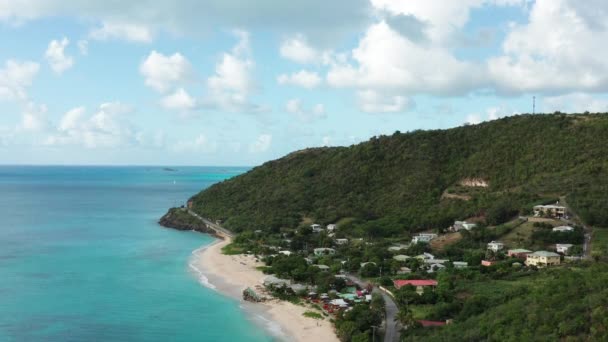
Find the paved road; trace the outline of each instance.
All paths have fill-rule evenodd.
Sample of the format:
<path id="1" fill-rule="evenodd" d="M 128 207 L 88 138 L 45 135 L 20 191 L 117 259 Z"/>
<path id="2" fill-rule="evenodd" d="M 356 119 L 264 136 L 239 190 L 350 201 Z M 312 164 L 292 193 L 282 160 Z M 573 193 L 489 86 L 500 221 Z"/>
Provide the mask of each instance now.
<path id="1" fill-rule="evenodd" d="M 567 208 L 571 215 L 570 221 L 582 226 L 585 232 L 584 236 L 583 251 L 583 257 L 587 259 L 591 258 L 591 246 L 592 232 L 592 228 L 584 224 L 578 215 L 573 211 L 571 207 L 567 204 L 565 196 L 560 196 L 560 203 Z"/>
<path id="2" fill-rule="evenodd" d="M 229 238 L 233 238 L 234 234 L 228 230 L 213 222 L 209 220 L 202 217 L 193 211 L 191 210 L 187 210 L 188 213 L 198 219 L 204 222 L 209 229 L 213 229 L 218 235 L 224 236 Z"/>
<path id="3" fill-rule="evenodd" d="M 384 337 L 384 342 L 398 342 L 400 339 L 400 326 L 396 319 L 398 311 L 398 308 L 392 297 L 375 286 L 372 291 L 374 293 L 380 293 L 384 299 L 385 303 L 385 321 L 386 327 Z M 369 282 L 362 280 L 356 276 L 351 274 L 347 274 L 348 278 L 350 279 L 362 288 L 365 288 Z"/>

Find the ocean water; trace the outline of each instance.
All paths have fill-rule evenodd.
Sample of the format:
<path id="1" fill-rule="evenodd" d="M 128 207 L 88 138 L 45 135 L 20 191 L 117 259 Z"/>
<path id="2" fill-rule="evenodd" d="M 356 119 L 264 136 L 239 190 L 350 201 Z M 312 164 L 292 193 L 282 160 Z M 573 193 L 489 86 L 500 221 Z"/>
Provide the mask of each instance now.
<path id="1" fill-rule="evenodd" d="M 168 207 L 183 203 L 189 196 L 214 183 L 244 172 L 246 168 L 177 167 L 175 172 L 159 167 L 44 167 L 0 166 L 0 341 L 271 341 L 271 337 L 249 320 L 236 302 L 202 285 L 198 274 L 187 266 L 192 251 L 213 241 L 212 237 L 192 232 L 181 232 L 160 227 L 156 222 Z"/>

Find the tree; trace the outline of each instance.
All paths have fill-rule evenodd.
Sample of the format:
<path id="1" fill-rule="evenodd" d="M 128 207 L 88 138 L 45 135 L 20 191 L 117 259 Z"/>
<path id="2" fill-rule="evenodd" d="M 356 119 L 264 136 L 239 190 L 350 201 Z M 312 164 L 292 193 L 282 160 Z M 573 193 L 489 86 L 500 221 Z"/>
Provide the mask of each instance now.
<path id="1" fill-rule="evenodd" d="M 399 310 L 395 319 L 402 325 L 403 329 L 407 330 L 409 329 L 418 327 L 420 325 L 419 322 L 414 319 L 413 313 L 409 308 L 408 306 L 402 306 Z"/>

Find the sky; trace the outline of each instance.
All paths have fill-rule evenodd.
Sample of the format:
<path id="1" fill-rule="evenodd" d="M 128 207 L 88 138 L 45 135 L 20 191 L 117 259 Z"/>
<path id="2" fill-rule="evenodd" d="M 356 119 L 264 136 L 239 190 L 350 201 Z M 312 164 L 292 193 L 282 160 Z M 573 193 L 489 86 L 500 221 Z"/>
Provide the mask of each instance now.
<path id="1" fill-rule="evenodd" d="M 303 148 L 326 146 L 349 146 L 379 135 L 423 129 L 444 129 L 531 112 L 536 97 L 536 112 L 608 112 L 608 2 L 601 0 L 288 0 L 142 0 L 138 1 L 42 0 L 0 0 L 0 164 L 151 165 L 224 165 L 253 166 Z"/>

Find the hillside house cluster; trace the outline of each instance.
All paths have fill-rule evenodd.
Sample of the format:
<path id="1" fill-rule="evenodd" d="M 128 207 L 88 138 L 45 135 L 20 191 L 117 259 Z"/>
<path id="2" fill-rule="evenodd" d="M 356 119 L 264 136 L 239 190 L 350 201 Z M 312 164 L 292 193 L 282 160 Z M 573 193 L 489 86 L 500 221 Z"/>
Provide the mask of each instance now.
<path id="1" fill-rule="evenodd" d="M 321 225 L 316 223 L 310 225 L 311 228 L 314 233 L 319 233 L 323 232 L 327 230 L 328 232 L 333 233 L 336 229 L 337 231 L 337 225 L 335 224 L 328 224 L 325 228 Z"/>

